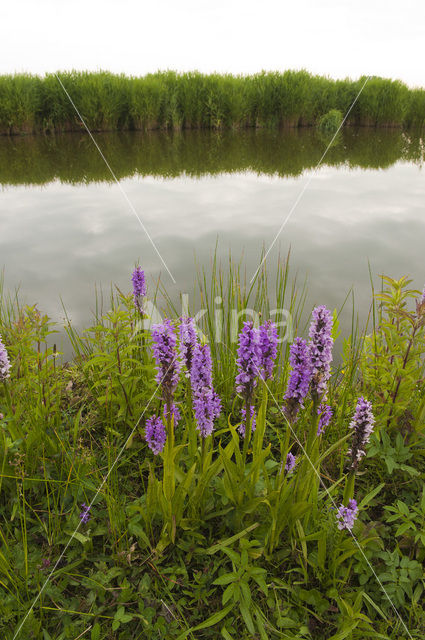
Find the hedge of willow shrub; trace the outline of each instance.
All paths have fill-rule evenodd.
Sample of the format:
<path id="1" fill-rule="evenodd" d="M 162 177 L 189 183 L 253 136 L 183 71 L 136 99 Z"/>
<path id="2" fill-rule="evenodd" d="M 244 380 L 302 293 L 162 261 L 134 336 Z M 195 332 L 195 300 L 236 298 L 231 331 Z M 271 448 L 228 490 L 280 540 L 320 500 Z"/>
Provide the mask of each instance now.
<path id="1" fill-rule="evenodd" d="M 337 315 L 321 304 L 313 309 L 306 336 L 297 335 L 289 346 L 280 342 L 283 327 L 264 313 L 258 325 L 240 314 L 236 344 L 231 341 L 225 325 L 219 345 L 214 341 L 211 306 L 201 328 L 190 313 L 179 318 L 171 314 L 148 331 L 149 302 L 144 274 L 139 266 L 133 273 L 133 294 L 119 293 L 111 299 L 111 309 L 82 335 L 67 326 L 75 351 L 75 362 L 60 365 L 51 322 L 36 309 L 2 298 L 0 358 L 1 411 L 0 488 L 0 625 L 2 637 L 47 638 L 171 638 L 385 638 L 422 637 L 425 629 L 423 582 L 425 499 L 423 476 L 425 395 L 423 389 L 425 294 L 409 289 L 409 281 L 384 278 L 382 291 L 375 296 L 374 319 L 367 335 L 345 338 L 341 363 L 335 367 L 334 344 L 339 332 Z M 243 286 L 235 271 L 228 285 L 228 302 L 238 301 L 238 311 L 248 305 Z M 218 283 L 206 286 L 201 291 L 208 306 L 216 297 Z M 254 295 L 259 309 L 267 309 L 263 288 Z M 291 302 L 296 327 L 300 316 Z"/>
<path id="2" fill-rule="evenodd" d="M 159 72 L 141 77 L 129 77 L 102 71 L 94 73 L 81 71 L 60 72 L 42 77 L 20 74 L 0 76 L 0 133 L 7 134 L 41 132 L 84 131 L 82 118 L 91 131 L 164 129 L 171 130 L 206 128 L 210 129 L 312 125 L 318 123 L 321 116 L 334 109 L 346 114 L 353 105 L 347 123 L 372 126 L 423 126 L 425 114 L 424 89 L 410 89 L 401 82 L 372 76 L 365 85 L 366 78 L 338 80 L 313 75 L 304 70 L 294 71 L 289 70 L 282 73 L 265 71 L 249 76 L 223 74 L 202 74 L 196 71 L 181 73 L 171 71 Z"/>

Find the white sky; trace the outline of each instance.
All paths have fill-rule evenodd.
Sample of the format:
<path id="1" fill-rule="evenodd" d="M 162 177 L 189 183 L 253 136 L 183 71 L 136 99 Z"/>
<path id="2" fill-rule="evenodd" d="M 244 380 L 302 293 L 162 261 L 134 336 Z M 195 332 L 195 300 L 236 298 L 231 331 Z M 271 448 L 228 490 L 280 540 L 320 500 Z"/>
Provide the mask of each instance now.
<path id="1" fill-rule="evenodd" d="M 78 69 L 96 70 L 101 69 L 138 75 L 162 69 L 213 71 L 236 73 L 252 73 L 263 70 L 307 69 L 312 72 L 335 77 L 355 77 L 371 74 L 400 79 L 412 86 L 425 86 L 425 0 L 257 0 L 116 0 L 2 0 L 0 7 L 0 74 L 24 71 L 42 74 L 46 71 Z"/>

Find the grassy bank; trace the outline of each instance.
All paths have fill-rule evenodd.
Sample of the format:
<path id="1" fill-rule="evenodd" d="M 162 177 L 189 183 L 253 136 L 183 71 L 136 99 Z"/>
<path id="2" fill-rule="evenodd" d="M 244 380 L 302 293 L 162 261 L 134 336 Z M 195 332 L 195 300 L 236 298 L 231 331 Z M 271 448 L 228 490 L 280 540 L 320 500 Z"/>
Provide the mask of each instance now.
<path id="1" fill-rule="evenodd" d="M 328 142 L 316 129 L 302 128 L 282 131 L 263 129 L 238 131 L 128 132 L 102 133 L 97 136 L 97 141 L 119 179 L 136 175 L 165 177 L 169 178 L 184 175 L 192 177 L 247 171 L 284 177 L 301 175 L 303 171 L 316 167 Z M 78 184 L 96 181 L 112 181 L 112 176 L 89 137 L 83 134 L 15 137 L 3 138 L 0 145 L 0 185 L 45 184 L 57 179 L 63 183 Z M 401 159 L 421 166 L 424 160 L 423 138 L 416 131 L 404 132 L 398 129 L 378 129 L 371 134 L 368 129 L 351 127 L 342 131 L 326 155 L 325 164 L 334 167 L 345 166 L 369 169 L 388 168 Z"/>
<path id="2" fill-rule="evenodd" d="M 76 354 L 72 362 L 64 363 L 52 344 L 54 327 L 35 307 L 22 307 L 17 300 L 1 295 L 0 332 L 12 366 L 0 368 L 0 612 L 0 637 L 66 640 L 84 636 L 92 640 L 178 638 L 359 640 L 365 638 L 394 639 L 424 637 L 425 494 L 423 490 L 425 438 L 424 349 L 425 300 L 421 292 L 409 290 L 409 281 L 383 279 L 383 290 L 374 297 L 367 335 L 357 331 L 354 319 L 351 337 L 340 344 L 342 365 L 334 368 L 328 381 L 325 359 L 309 376 L 302 407 L 288 392 L 297 363 L 290 365 L 288 340 L 278 344 L 271 378 L 243 365 L 257 383 L 250 391 L 237 377 L 249 349 L 243 311 L 250 307 L 261 324 L 271 316 L 282 339 L 289 325 L 273 309 L 288 309 L 292 315 L 290 337 L 305 335 L 309 354 L 323 342 L 327 354 L 339 332 L 337 315 L 321 310 L 324 325 L 310 317 L 310 330 L 301 323 L 305 294 L 290 283 L 285 264 L 272 284 L 263 273 L 250 289 L 235 264 L 224 273 L 215 263 L 209 276 L 199 272 L 197 309 L 207 309 L 198 324 L 198 341 L 210 344 L 213 380 L 208 382 L 208 361 L 203 364 L 204 386 L 195 384 L 195 361 L 158 385 L 152 347 L 160 341 L 142 322 L 149 315 L 147 302 L 126 293 L 117 291 L 110 301 L 110 309 L 81 334 L 66 326 Z M 212 435 L 201 437 L 198 403 L 212 386 L 222 401 Z M 356 458 L 362 427 L 349 428 L 361 394 L 370 401 L 375 420 L 369 442 Z M 336 509 L 358 501 L 351 536 Z M 162 305 L 171 321 L 167 350 L 174 351 L 172 334 L 181 324 L 165 295 Z M 148 434 L 151 417 L 167 439 L 155 454 Z M 318 436 L 319 401 L 330 406 L 333 415 Z M 242 409 L 252 403 L 257 428 L 248 420 L 241 435 Z M 181 417 L 171 419 L 163 409 L 173 401 Z M 148 300 L 158 302 L 163 292 L 148 289 Z M 288 453 L 296 458 L 295 468 L 290 469 Z M 217 315 L 217 296 L 223 313 Z"/>
<path id="3" fill-rule="evenodd" d="M 206 128 L 212 129 L 258 127 L 292 127 L 317 124 L 321 117 L 333 109 L 346 113 L 364 82 L 365 78 L 357 80 L 336 80 L 312 75 L 305 71 L 265 72 L 250 76 L 238 76 L 213 74 L 161 72 L 140 77 L 129 77 L 103 72 L 93 73 L 72 71 L 59 73 L 62 82 L 91 131 L 164 129 L 171 130 Z M 48 74 L 42 77 L 21 74 L 0 77 L 0 134 L 47 132 L 82 131 L 82 124 L 54 74 Z M 367 84 L 353 108 L 347 121 L 347 125 L 399 127 L 423 126 L 425 119 L 425 91 L 421 89 L 410 89 L 399 81 L 373 77 Z"/>

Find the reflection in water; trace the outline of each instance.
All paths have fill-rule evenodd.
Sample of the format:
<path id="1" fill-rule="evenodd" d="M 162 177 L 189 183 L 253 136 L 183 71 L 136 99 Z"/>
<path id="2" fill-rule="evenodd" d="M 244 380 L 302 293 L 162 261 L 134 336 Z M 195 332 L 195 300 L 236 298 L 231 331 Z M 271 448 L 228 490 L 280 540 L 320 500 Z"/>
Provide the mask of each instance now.
<path id="1" fill-rule="evenodd" d="M 270 244 L 308 177 L 301 172 L 315 166 L 325 148 L 312 131 L 278 132 L 254 131 L 219 135 L 206 132 L 175 135 L 104 134 L 98 137 L 107 158 L 121 180 L 122 184 L 177 281 L 175 287 L 162 268 L 162 283 L 176 303 L 180 291 L 188 292 L 193 300 L 196 256 L 199 263 L 208 266 L 218 238 L 218 257 L 226 262 L 229 249 L 237 260 L 242 255 L 248 278 L 258 265 L 262 248 Z M 60 296 L 77 327 L 87 326 L 92 316 L 95 282 L 107 288 L 112 281 L 126 291 L 131 290 L 130 275 L 136 260 L 146 269 L 151 288 L 161 272 L 161 263 L 115 184 L 102 182 L 110 177 L 88 138 L 82 135 L 0 140 L 0 180 L 5 184 L 44 184 L 42 188 L 34 186 L 5 187 L 1 195 L 0 269 L 4 266 L 6 287 L 13 290 L 18 284 L 27 303 L 38 302 L 41 309 L 59 320 L 63 315 Z M 271 283 L 278 259 L 291 248 L 291 266 L 301 282 L 308 276 L 308 307 L 316 302 L 339 308 L 351 286 L 355 292 L 355 304 L 364 320 L 370 301 L 368 261 L 374 274 L 411 275 L 417 288 L 425 281 L 423 254 L 425 185 L 421 170 L 423 151 L 419 138 L 408 138 L 398 131 L 358 132 L 346 129 L 340 142 L 330 150 L 325 165 L 318 171 L 268 259 Z M 351 309 L 347 306 L 343 320 L 349 328 Z M 371 168 L 386 167 L 385 171 L 363 170 Z"/>
<path id="2" fill-rule="evenodd" d="M 329 142 L 328 138 L 313 128 L 284 130 L 250 130 L 239 132 L 190 131 L 171 134 L 161 132 L 141 133 L 110 133 L 96 134 L 96 139 L 117 177 L 146 176 L 177 177 L 183 174 L 192 177 L 247 171 L 283 177 L 296 176 L 317 165 Z M 77 184 L 95 181 L 111 181 L 112 177 L 90 138 L 82 133 L 57 136 L 4 137 L 0 139 L 0 184 L 7 185 L 29 184 L 45 184 L 57 179 L 65 183 Z M 423 141 L 419 134 L 403 132 L 397 129 L 379 130 L 345 128 L 327 153 L 324 164 L 335 167 L 344 166 L 370 169 L 387 168 L 402 159 L 422 165 L 424 157 Z"/>

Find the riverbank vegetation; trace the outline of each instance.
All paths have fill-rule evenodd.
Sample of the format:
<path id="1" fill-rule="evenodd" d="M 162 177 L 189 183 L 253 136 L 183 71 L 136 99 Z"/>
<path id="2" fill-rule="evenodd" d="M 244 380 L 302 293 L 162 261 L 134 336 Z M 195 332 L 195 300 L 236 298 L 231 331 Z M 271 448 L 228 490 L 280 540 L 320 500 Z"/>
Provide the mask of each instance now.
<path id="1" fill-rule="evenodd" d="M 281 131 L 265 129 L 252 129 L 240 131 L 122 132 L 97 134 L 97 141 L 118 179 L 137 175 L 172 178 L 182 176 L 196 177 L 246 171 L 283 177 L 300 175 L 306 170 L 316 168 L 330 139 L 329 134 L 323 135 L 315 129 L 300 128 Z M 3 137 L 0 146 L 0 185 L 46 184 L 55 180 L 70 184 L 114 180 L 95 146 L 87 135 L 75 133 L 51 136 Z M 384 169 L 402 160 L 422 166 L 424 160 L 424 144 L 422 135 L 416 131 L 405 132 L 398 129 L 377 129 L 372 132 L 368 129 L 349 127 L 340 132 L 327 153 L 324 162 L 326 166 L 372 169 Z"/>
<path id="2" fill-rule="evenodd" d="M 202 74 L 198 72 L 179 73 L 171 71 L 159 72 L 141 77 L 130 77 L 103 72 L 92 73 L 73 71 L 47 74 L 43 77 L 21 74 L 0 76 L 0 134 L 46 133 L 83 130 L 83 124 L 65 92 L 64 87 L 91 131 L 164 129 L 173 130 L 206 128 L 215 129 L 258 127 L 291 127 L 316 125 L 325 114 L 334 108 L 345 115 L 363 86 L 366 76 L 355 80 L 336 80 L 311 74 L 306 71 L 264 72 L 249 76 Z M 400 127 L 424 126 L 425 121 L 425 89 L 410 89 L 400 81 L 376 77 L 372 77 L 362 90 L 348 116 L 346 124 L 359 126 Z"/>
<path id="3" fill-rule="evenodd" d="M 111 298 L 109 311 L 96 315 L 92 326 L 80 334 L 69 324 L 65 326 L 76 354 L 72 362 L 63 362 L 55 346 L 55 327 L 40 311 L 2 293 L 0 311 L 0 633 L 2 638 L 121 640 L 159 638 L 290 639 L 339 640 L 423 638 L 425 631 L 424 603 L 425 513 L 424 473 L 425 431 L 424 350 L 425 294 L 411 289 L 408 279 L 382 279 L 382 290 L 374 294 L 368 328 L 359 332 L 354 315 L 351 336 L 341 340 L 337 313 L 318 305 L 305 323 L 304 292 L 292 286 L 284 263 L 273 286 L 263 271 L 250 288 L 236 264 L 226 273 L 214 262 L 211 276 L 199 272 L 197 309 L 206 309 L 196 326 L 189 318 L 179 319 L 164 291 L 147 287 L 140 267 L 133 274 L 133 293 L 117 291 Z M 149 330 L 150 303 L 160 304 L 168 319 Z"/>

